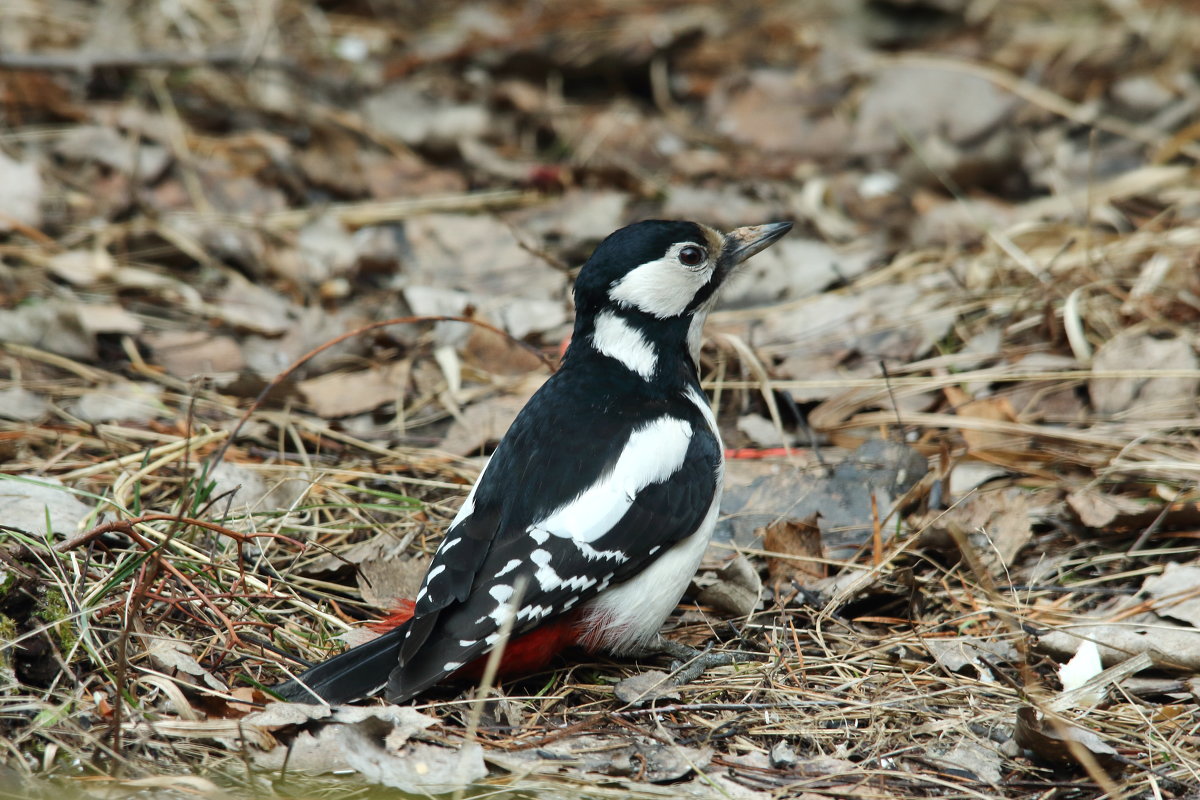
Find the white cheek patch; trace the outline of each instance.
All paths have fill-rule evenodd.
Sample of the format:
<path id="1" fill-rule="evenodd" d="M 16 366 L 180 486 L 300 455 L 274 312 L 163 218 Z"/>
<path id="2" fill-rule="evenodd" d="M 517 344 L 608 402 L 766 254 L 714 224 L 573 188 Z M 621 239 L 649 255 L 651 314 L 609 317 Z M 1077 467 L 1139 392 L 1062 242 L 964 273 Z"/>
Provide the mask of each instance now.
<path id="1" fill-rule="evenodd" d="M 592 336 L 592 343 L 597 351 L 615 359 L 645 379 L 650 379 L 654 374 L 657 364 L 657 355 L 653 346 L 634 328 L 624 320 L 610 312 L 603 312 L 596 318 L 595 330 Z"/>
<path id="2" fill-rule="evenodd" d="M 530 531 L 573 540 L 589 558 L 624 557 L 620 552 L 595 550 L 590 544 L 609 532 L 629 510 L 638 494 L 647 486 L 665 481 L 683 466 L 693 433 L 689 422 L 670 416 L 662 416 L 639 428 L 631 435 L 613 468 L 585 491 L 531 527 Z"/>
<path id="3" fill-rule="evenodd" d="M 675 317 L 683 314 L 696 295 L 709 281 L 712 275 L 711 268 L 694 271 L 681 266 L 675 259 L 668 256 L 660 259 L 642 264 L 629 272 L 611 287 L 609 298 L 623 307 L 631 307 L 659 318 Z"/>

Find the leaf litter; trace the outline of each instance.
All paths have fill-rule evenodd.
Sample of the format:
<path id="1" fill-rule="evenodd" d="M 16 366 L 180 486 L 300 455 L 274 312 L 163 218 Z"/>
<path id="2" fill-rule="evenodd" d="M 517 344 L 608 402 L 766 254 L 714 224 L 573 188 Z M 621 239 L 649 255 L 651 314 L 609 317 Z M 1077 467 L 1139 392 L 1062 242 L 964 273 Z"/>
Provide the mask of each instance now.
<path id="1" fill-rule="evenodd" d="M 38 0 L 0 9 L 0 490 L 0 787 L 23 796 L 136 792 L 256 795 L 345 793 L 371 783 L 403 790 L 632 797 L 1180 797 L 1200 783 L 1196 455 L 1200 258 L 1195 15 L 1174 4 L 1046 4 L 754 2 L 749 5 L 456 3 L 415 10 L 387 4 L 282 3 L 269 20 L 247 0 L 83 14 L 70 0 Z M 558 356 L 569 332 L 571 273 L 600 238 L 631 219 L 678 215 L 726 226 L 793 218 L 795 235 L 750 264 L 711 319 L 701 369 L 731 455 L 721 531 L 668 635 L 743 657 L 679 687 L 664 681 L 666 664 L 573 658 L 475 701 L 470 687 L 446 686 L 407 709 L 375 704 L 331 710 L 274 703 L 264 688 L 371 632 L 366 625 L 406 598 L 494 443 Z M 370 329 L 311 353 L 349 331 L 390 318 L 406 321 Z M 464 317 L 480 324 L 413 320 L 412 315 Z"/>

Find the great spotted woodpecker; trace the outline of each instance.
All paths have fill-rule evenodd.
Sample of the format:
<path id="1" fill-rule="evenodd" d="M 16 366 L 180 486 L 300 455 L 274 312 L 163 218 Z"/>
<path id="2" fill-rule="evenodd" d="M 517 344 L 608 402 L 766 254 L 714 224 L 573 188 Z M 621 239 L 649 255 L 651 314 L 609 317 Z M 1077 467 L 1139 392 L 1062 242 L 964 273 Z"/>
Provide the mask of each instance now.
<path id="1" fill-rule="evenodd" d="M 660 625 L 676 605 L 697 568 L 714 529 L 722 488 L 725 461 L 715 420 L 700 386 L 698 364 L 702 327 L 720 288 L 737 265 L 786 234 L 791 222 L 739 228 L 727 234 L 693 222 L 651 220 L 630 225 L 606 237 L 582 268 L 575 285 L 576 319 L 572 339 L 561 366 L 523 408 L 480 475 L 432 559 L 408 620 L 378 638 L 317 665 L 275 690 L 288 700 L 339 703 L 386 690 L 392 702 L 406 701 L 453 674 L 478 674 L 482 657 L 498 644 L 505 620 L 515 614 L 501 664 L 501 674 L 537 669 L 570 644 L 621 655 L 679 651 L 659 635 Z"/>

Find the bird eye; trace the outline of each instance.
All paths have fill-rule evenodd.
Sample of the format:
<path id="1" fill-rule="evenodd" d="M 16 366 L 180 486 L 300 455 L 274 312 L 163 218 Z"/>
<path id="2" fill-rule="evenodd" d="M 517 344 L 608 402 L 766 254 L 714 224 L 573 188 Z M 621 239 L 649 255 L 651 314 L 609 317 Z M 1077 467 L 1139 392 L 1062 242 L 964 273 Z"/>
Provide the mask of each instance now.
<path id="1" fill-rule="evenodd" d="M 680 250 L 678 254 L 678 258 L 681 264 L 688 267 L 694 267 L 698 266 L 704 262 L 706 258 L 706 253 L 704 249 L 698 246 L 692 245 L 688 245 Z"/>

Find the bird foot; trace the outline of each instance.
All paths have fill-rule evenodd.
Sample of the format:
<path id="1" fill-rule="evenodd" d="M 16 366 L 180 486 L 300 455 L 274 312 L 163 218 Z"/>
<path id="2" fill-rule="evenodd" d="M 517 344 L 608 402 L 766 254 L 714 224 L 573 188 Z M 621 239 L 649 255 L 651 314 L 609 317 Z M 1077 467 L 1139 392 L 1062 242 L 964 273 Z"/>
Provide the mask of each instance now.
<path id="1" fill-rule="evenodd" d="M 672 676 L 671 681 L 672 685 L 684 685 L 694 680 L 710 668 L 730 665 L 750 659 L 746 654 L 711 652 L 711 645 L 703 650 L 693 648 L 660 636 L 656 641 L 646 648 L 645 654 L 664 654 L 672 657 L 671 670 Z"/>

